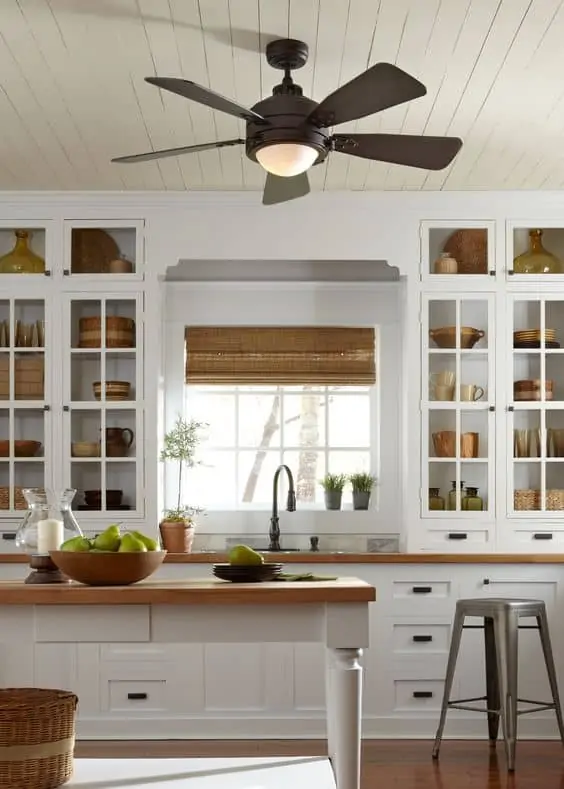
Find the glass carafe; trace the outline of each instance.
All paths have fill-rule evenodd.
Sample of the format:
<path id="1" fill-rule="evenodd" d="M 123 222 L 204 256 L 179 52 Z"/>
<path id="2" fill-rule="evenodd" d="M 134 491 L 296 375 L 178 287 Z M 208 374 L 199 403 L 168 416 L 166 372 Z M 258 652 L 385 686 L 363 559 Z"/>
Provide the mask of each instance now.
<path id="1" fill-rule="evenodd" d="M 514 259 L 514 272 L 517 274 L 553 274 L 562 272 L 562 267 L 558 258 L 544 247 L 542 243 L 542 237 L 543 231 L 539 229 L 529 230 L 529 249 Z"/>
<path id="2" fill-rule="evenodd" d="M 13 249 L 8 253 L 0 258 L 0 273 L 5 274 L 24 274 L 45 273 L 45 263 L 43 259 L 32 251 L 27 244 L 31 234 L 26 230 L 15 230 L 16 243 Z"/>
<path id="3" fill-rule="evenodd" d="M 16 534 L 16 545 L 28 554 L 48 554 L 50 550 L 57 550 L 63 542 L 74 537 L 82 536 L 82 532 L 75 518 L 71 508 L 72 502 L 76 493 L 75 489 L 66 489 L 62 491 L 53 491 L 41 488 L 26 488 L 22 491 L 28 505 L 28 510 Z"/>

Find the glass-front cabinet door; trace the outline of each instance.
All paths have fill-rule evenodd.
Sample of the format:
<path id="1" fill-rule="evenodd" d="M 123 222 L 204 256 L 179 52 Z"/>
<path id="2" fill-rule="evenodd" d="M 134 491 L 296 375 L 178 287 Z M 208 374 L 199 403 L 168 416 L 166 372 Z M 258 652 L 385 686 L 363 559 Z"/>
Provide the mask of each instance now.
<path id="1" fill-rule="evenodd" d="M 561 520 L 564 513 L 564 346 L 564 296 L 524 295 L 511 296 L 511 318 L 508 329 L 507 345 L 512 374 L 508 401 L 509 422 L 507 455 L 509 459 L 509 486 L 507 508 L 510 517 L 552 519 Z"/>
<path id="2" fill-rule="evenodd" d="M 27 507 L 22 490 L 29 487 L 44 487 L 50 485 L 52 469 L 51 403 L 46 402 L 46 393 L 50 391 L 49 375 L 52 368 L 52 328 L 47 300 L 31 287 L 27 296 L 0 297 L 0 515 L 10 517 Z"/>
<path id="3" fill-rule="evenodd" d="M 63 273 L 65 277 L 76 279 L 87 277 L 91 279 L 108 281 L 108 287 L 112 287 L 111 282 L 141 279 L 143 274 L 144 241 L 143 222 L 139 220 L 67 220 L 64 224 L 64 254 Z"/>
<path id="4" fill-rule="evenodd" d="M 464 532 L 473 520 L 477 522 L 490 518 L 495 513 L 494 488 L 495 473 L 494 464 L 494 304 L 492 295 L 437 294 L 423 297 L 423 350 L 421 406 L 422 414 L 422 517 L 456 521 Z M 454 527 L 452 539 L 458 536 Z"/>
<path id="5" fill-rule="evenodd" d="M 120 293 L 112 295 L 69 295 L 64 309 L 66 359 L 63 404 L 67 471 L 67 480 L 77 492 L 73 508 L 96 517 L 109 514 L 112 519 L 143 516 L 143 381 L 142 370 L 143 296 Z"/>
<path id="6" fill-rule="evenodd" d="M 446 281 L 476 283 L 496 274 L 495 257 L 495 223 L 490 221 L 463 221 L 444 220 L 440 221 L 423 221 L 420 227 L 421 241 L 421 279 L 438 282 L 440 277 Z"/>

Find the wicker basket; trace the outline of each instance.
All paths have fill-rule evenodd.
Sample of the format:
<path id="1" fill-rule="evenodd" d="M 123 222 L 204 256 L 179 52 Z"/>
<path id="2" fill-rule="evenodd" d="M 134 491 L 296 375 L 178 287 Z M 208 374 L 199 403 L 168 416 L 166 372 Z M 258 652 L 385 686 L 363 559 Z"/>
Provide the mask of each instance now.
<path id="1" fill-rule="evenodd" d="M 67 691 L 29 688 L 0 688 L 0 786 L 12 789 L 55 789 L 68 781 L 72 774 L 77 696 Z"/>
<path id="2" fill-rule="evenodd" d="M 110 348 L 128 348 L 135 347 L 135 322 L 133 319 L 115 316 L 106 316 L 106 328 L 105 347 Z M 79 348 L 101 348 L 101 317 L 89 317 L 79 319 Z"/>
<path id="3" fill-rule="evenodd" d="M 537 489 L 518 489 L 514 491 L 514 511 L 521 511 L 540 510 L 541 502 L 541 492 Z"/>
<path id="4" fill-rule="evenodd" d="M 44 396 L 44 354 L 30 354 L 25 356 L 15 358 L 14 363 L 15 376 L 14 397 L 18 400 L 42 400 Z M 10 377 L 9 358 L 3 354 L 0 358 L 0 399 L 10 399 Z"/>
<path id="5" fill-rule="evenodd" d="M 546 489 L 546 510 L 564 510 L 564 489 Z"/>
<path id="6" fill-rule="evenodd" d="M 23 495 L 23 487 L 14 487 L 14 509 L 19 510 L 23 510 L 27 509 L 27 504 L 24 496 Z M 9 496 L 10 492 L 10 488 L 6 486 L 2 486 L 0 489 L 0 510 L 8 510 L 10 507 Z"/>

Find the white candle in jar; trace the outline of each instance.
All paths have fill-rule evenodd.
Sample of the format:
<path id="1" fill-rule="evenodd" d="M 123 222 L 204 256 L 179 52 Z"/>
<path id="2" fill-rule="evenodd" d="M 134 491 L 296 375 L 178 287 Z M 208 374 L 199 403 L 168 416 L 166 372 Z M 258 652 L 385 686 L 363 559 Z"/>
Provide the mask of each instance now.
<path id="1" fill-rule="evenodd" d="M 58 550 L 64 539 L 64 525 L 62 521 L 55 519 L 44 519 L 37 522 L 37 548 L 39 554 L 45 554 L 52 550 Z"/>

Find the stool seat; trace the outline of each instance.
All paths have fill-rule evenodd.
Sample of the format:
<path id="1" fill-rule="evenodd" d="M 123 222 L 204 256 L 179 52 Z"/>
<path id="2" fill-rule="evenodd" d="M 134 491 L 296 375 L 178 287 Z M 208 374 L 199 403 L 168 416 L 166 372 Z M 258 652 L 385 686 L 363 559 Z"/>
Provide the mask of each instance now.
<path id="1" fill-rule="evenodd" d="M 560 702 L 545 605 L 541 599 L 485 598 L 457 600 L 447 666 L 440 718 L 433 750 L 433 759 L 438 757 L 448 709 L 453 708 L 487 713 L 489 738 L 495 745 L 501 720 L 508 770 L 514 771 L 518 715 L 550 709 L 555 711 L 561 739 L 564 744 L 564 723 Z M 518 698 L 518 645 L 519 619 L 527 617 L 536 619 L 536 625 L 524 625 L 538 630 L 542 648 L 552 696 L 551 703 Z M 486 677 L 486 695 L 474 698 L 454 700 L 450 699 L 459 648 L 463 631 L 467 627 L 484 627 Z M 483 618 L 483 625 L 465 625 L 466 617 Z M 485 710 L 468 704 L 486 701 Z M 519 701 L 534 706 L 528 709 L 518 709 Z"/>

